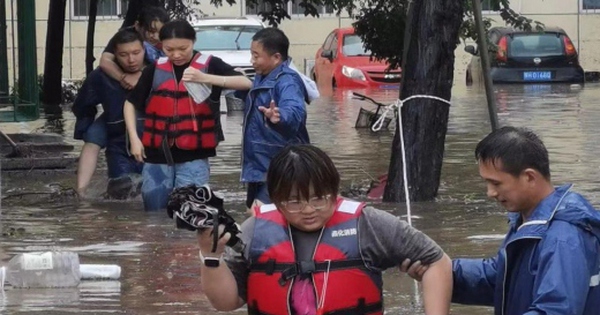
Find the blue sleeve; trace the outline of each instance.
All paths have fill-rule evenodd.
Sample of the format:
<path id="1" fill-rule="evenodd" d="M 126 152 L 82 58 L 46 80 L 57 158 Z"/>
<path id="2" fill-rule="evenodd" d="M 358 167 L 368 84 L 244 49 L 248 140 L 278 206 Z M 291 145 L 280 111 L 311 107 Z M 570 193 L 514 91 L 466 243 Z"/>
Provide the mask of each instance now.
<path id="1" fill-rule="evenodd" d="M 452 302 L 464 304 L 478 305 L 493 306 L 497 271 L 497 257 L 483 259 L 459 259 L 453 260 L 453 275 L 454 281 Z"/>
<path id="2" fill-rule="evenodd" d="M 80 89 L 72 107 L 72 111 L 77 119 L 92 118 L 96 117 L 97 111 L 96 106 L 101 103 L 98 91 L 102 89 L 102 87 L 98 86 L 99 82 L 101 81 L 97 79 L 99 78 L 98 73 L 92 72 L 84 82 L 84 83 Z"/>
<path id="3" fill-rule="evenodd" d="M 165 56 L 162 50 L 157 48 L 151 44 L 146 41 L 143 42 L 145 53 L 145 60 L 147 64 L 154 64 L 158 58 Z"/>
<path id="4" fill-rule="evenodd" d="M 586 247 L 579 237 L 571 237 L 568 241 L 547 239 L 540 249 L 539 263 L 534 288 L 533 301 L 529 311 L 524 315 L 553 314 L 565 314 L 582 315 L 584 311 L 589 289 L 591 275 L 586 264 Z"/>
<path id="5" fill-rule="evenodd" d="M 270 124 L 274 130 L 286 137 L 291 137 L 298 133 L 301 126 L 305 123 L 306 113 L 304 86 L 294 75 L 291 79 L 278 81 L 275 87 L 275 93 L 274 98 L 276 105 L 279 109 L 281 121 L 276 124 Z"/>

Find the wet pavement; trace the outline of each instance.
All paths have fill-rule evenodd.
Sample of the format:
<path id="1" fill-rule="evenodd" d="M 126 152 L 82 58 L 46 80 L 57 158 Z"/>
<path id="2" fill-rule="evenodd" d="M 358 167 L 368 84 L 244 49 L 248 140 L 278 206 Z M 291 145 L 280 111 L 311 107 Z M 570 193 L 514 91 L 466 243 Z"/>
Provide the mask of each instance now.
<path id="1" fill-rule="evenodd" d="M 102 162 L 90 191 L 91 199 L 76 202 L 70 189 L 75 183 L 75 171 L 2 173 L 2 206 L 0 246 L 0 259 L 5 262 L 16 253 L 45 250 L 69 250 L 79 252 L 82 262 L 116 264 L 122 266 L 121 281 L 99 282 L 86 282 L 74 289 L 32 290 L 7 290 L 0 302 L 0 314 L 122 313 L 127 314 L 214 314 L 199 287 L 199 265 L 194 233 L 176 230 L 165 213 L 144 213 L 140 200 L 124 202 L 104 201 L 101 196 L 106 184 Z M 451 257 L 486 257 L 494 254 L 507 226 L 504 210 L 485 198 L 485 184 L 479 179 L 473 153 L 476 143 L 490 131 L 484 91 L 479 87 L 467 88 L 457 83 L 453 94 L 439 196 L 436 201 L 413 204 L 414 224 L 438 242 Z M 570 182 L 596 206 L 600 205 L 600 193 L 596 188 L 600 181 L 600 142 L 597 137 L 600 118 L 600 85 L 590 84 L 584 87 L 561 85 L 497 86 L 496 91 L 500 124 L 530 127 L 541 135 L 549 150 L 554 184 Z M 372 105 L 352 99 L 350 92 L 332 91 L 309 106 L 309 130 L 313 143 L 324 149 L 332 156 L 342 175 L 344 188 L 360 184 L 387 171 L 394 128 L 376 134 L 353 128 L 360 107 L 374 109 Z M 218 157 L 211 160 L 212 186 L 225 195 L 227 207 L 240 222 L 244 217 L 244 189 L 238 182 L 242 114 L 236 113 L 222 116 L 227 140 L 219 146 Z M 421 312 L 413 281 L 395 270 L 385 272 L 385 303 L 388 314 L 413 314 Z M 29 127 L 61 132 L 67 141 L 79 149 L 81 144 L 71 140 L 73 116 L 65 112 L 61 119 L 16 125 L 15 129 Z M 453 305 L 453 314 L 493 314 L 490 308 Z M 381 101 L 393 101 L 397 96 L 397 90 L 361 91 Z M 405 204 L 385 204 L 369 201 L 369 203 L 400 216 L 405 215 Z M 243 314 L 243 310 L 228 314 Z"/>

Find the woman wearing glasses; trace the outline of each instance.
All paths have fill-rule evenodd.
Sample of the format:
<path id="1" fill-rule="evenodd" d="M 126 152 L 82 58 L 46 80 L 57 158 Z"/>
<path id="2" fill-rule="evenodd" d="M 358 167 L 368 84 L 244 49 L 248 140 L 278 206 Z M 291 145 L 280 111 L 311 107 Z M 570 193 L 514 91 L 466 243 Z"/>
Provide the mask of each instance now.
<path id="1" fill-rule="evenodd" d="M 202 288 L 213 306 L 219 311 L 230 311 L 247 304 L 249 314 L 295 314 L 299 315 L 318 314 L 383 314 L 382 270 L 402 265 L 405 271 L 408 260 L 429 265 L 422 277 L 425 314 L 448 314 L 452 284 L 451 260 L 433 240 L 392 215 L 357 202 L 338 197 L 340 176 L 332 161 L 322 150 L 310 145 L 295 145 L 283 149 L 271 162 L 267 176 L 267 186 L 273 203 L 255 208 L 255 215 L 242 224 L 242 239 L 247 246 L 241 255 L 229 250 L 223 255 L 229 234 L 222 236 L 215 252 L 211 252 L 213 236 L 208 230 L 198 234 L 201 260 Z"/>

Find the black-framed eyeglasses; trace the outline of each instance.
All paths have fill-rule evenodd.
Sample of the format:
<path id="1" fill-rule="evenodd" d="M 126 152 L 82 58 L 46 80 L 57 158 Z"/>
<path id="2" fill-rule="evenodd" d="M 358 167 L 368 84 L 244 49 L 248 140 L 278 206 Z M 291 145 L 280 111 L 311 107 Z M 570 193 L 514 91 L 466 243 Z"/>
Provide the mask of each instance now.
<path id="1" fill-rule="evenodd" d="M 292 200 L 285 201 L 281 203 L 285 211 L 289 213 L 298 213 L 302 211 L 309 205 L 314 209 L 318 211 L 324 210 L 328 205 L 329 200 L 331 197 L 331 195 L 326 195 L 321 197 L 314 197 L 309 199 L 308 201 Z"/>

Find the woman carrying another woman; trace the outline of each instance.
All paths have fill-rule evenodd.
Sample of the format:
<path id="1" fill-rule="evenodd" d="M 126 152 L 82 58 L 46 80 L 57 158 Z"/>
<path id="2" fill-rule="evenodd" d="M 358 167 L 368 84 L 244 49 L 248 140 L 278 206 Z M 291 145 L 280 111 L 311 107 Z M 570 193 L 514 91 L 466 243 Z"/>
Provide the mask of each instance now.
<path id="1" fill-rule="evenodd" d="M 146 211 L 165 209 L 171 191 L 175 188 L 193 184 L 201 186 L 208 183 L 210 171 L 208 158 L 215 156 L 218 142 L 220 113 L 218 107 L 222 88 L 243 90 L 251 88 L 251 81 L 224 62 L 220 58 L 194 51 L 193 46 L 196 39 L 196 32 L 188 21 L 176 20 L 165 24 L 160 31 L 160 38 L 166 57 L 159 58 L 156 63 L 145 68 L 138 83 L 127 98 L 124 107 L 124 115 L 131 146 L 131 154 L 139 161 L 144 161 L 142 194 Z M 200 83 L 213 87 L 207 100 L 197 103 L 187 91 L 184 82 Z M 135 111 L 143 112 L 145 116 L 143 135 L 140 140 L 135 127 Z"/>

